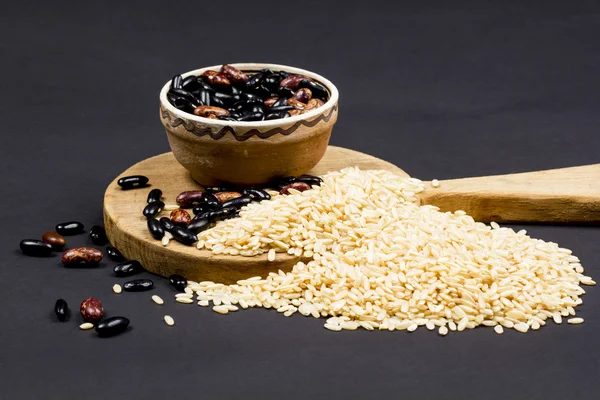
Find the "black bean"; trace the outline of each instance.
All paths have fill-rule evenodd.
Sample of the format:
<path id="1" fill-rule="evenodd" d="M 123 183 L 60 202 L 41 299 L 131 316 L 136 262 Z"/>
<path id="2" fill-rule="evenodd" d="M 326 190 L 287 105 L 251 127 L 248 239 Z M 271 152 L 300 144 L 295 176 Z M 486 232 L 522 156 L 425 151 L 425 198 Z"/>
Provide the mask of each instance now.
<path id="1" fill-rule="evenodd" d="M 238 119 L 240 121 L 260 121 L 264 119 L 264 113 L 260 113 L 250 112 L 242 115 L 243 116 Z"/>
<path id="2" fill-rule="evenodd" d="M 219 98 L 214 96 L 213 95 L 210 99 L 210 105 L 213 106 L 222 108 L 226 108 L 226 106 L 224 102 Z"/>
<path id="3" fill-rule="evenodd" d="M 275 73 L 269 75 L 265 78 L 264 85 L 270 89 L 274 89 L 278 87 L 282 79 L 282 75 Z"/>
<path id="4" fill-rule="evenodd" d="M 135 280 L 128 281 L 123 284 L 123 290 L 131 292 L 137 292 L 146 291 L 152 289 L 154 285 L 153 281 L 149 279 L 137 279 Z"/>
<path id="5" fill-rule="evenodd" d="M 130 323 L 129 319 L 119 316 L 115 316 L 104 320 L 97 325 L 95 329 L 99 336 L 104 337 L 109 337 L 117 335 L 126 331 Z"/>
<path id="6" fill-rule="evenodd" d="M 39 257 L 44 257 L 48 256 L 52 253 L 52 249 L 53 249 L 51 245 L 40 240 L 32 239 L 25 239 L 20 242 L 20 248 L 23 254 L 30 256 Z"/>
<path id="7" fill-rule="evenodd" d="M 202 80 L 201 79 L 203 78 L 199 78 L 198 81 L 201 89 L 207 90 L 207 91 L 211 92 L 211 93 L 215 91 L 210 85 Z"/>
<path id="8" fill-rule="evenodd" d="M 272 197 L 267 192 L 261 189 L 249 188 L 251 189 L 244 189 L 242 193 L 243 195 L 251 197 L 252 199 L 256 201 L 268 200 Z"/>
<path id="9" fill-rule="evenodd" d="M 133 275 L 141 272 L 144 270 L 140 262 L 136 260 L 130 260 L 121 263 L 114 267 L 113 271 L 116 276 L 120 277 L 124 277 Z"/>
<path id="10" fill-rule="evenodd" d="M 184 98 L 196 105 L 199 101 L 199 99 L 190 92 L 187 91 L 182 89 L 171 89 L 171 91 L 170 92 L 174 94 Z"/>
<path id="11" fill-rule="evenodd" d="M 290 76 L 290 74 L 288 72 L 282 71 L 277 72 L 283 77 L 281 78 L 286 78 Z"/>
<path id="12" fill-rule="evenodd" d="M 217 99 L 221 101 L 222 103 L 226 105 L 230 105 L 234 103 L 236 101 L 239 101 L 239 97 L 237 100 L 234 98 L 237 96 L 233 96 L 230 94 L 219 92 L 215 92 L 212 97 Z"/>
<path id="13" fill-rule="evenodd" d="M 285 111 L 279 111 L 281 112 L 270 113 L 266 115 L 265 120 L 270 120 L 281 119 L 286 118 L 290 116 L 289 112 Z"/>
<path id="14" fill-rule="evenodd" d="M 149 216 L 147 223 L 148 230 L 155 239 L 159 240 L 163 238 L 165 234 L 165 231 L 160 221 L 155 218 L 150 218 Z"/>
<path id="15" fill-rule="evenodd" d="M 172 78 L 171 85 L 171 89 L 181 89 L 182 87 L 182 80 L 183 80 L 181 75 L 176 75 Z"/>
<path id="16" fill-rule="evenodd" d="M 274 183 L 274 187 L 278 189 L 279 190 L 283 189 L 284 187 L 296 181 L 296 178 L 291 176 L 287 176 L 289 177 L 285 177 L 277 179 Z"/>
<path id="17" fill-rule="evenodd" d="M 274 106 L 269 109 L 268 110 L 269 113 L 276 113 L 288 111 L 289 111 L 295 108 L 292 106 L 286 105 L 282 105 L 284 106 Z"/>
<path id="18" fill-rule="evenodd" d="M 173 228 L 175 226 L 171 220 L 167 217 L 161 217 L 159 221 L 165 231 L 170 232 Z"/>
<path id="19" fill-rule="evenodd" d="M 218 210 L 211 211 L 205 216 L 211 221 L 215 221 L 221 219 L 226 219 L 230 217 L 238 211 L 235 207 L 228 207 L 226 208 L 222 208 Z"/>
<path id="20" fill-rule="evenodd" d="M 234 104 L 230 110 L 230 115 L 232 115 L 236 113 L 241 113 L 249 108 L 252 105 L 245 100 L 240 100 Z"/>
<path id="21" fill-rule="evenodd" d="M 211 94 L 212 92 L 203 88 L 198 90 L 193 93 L 196 97 L 202 104 L 198 104 L 200 105 L 204 105 L 208 106 L 212 105 L 211 102 Z"/>
<path id="22" fill-rule="evenodd" d="M 247 82 L 246 83 L 246 88 L 249 89 L 253 88 L 260 84 L 263 81 L 264 77 L 262 73 L 256 73 L 256 74 L 249 76 L 249 78 Z"/>
<path id="23" fill-rule="evenodd" d="M 265 109 L 264 105 L 260 104 L 254 104 L 250 110 L 250 112 L 256 113 L 260 113 L 264 114 L 265 113 Z"/>
<path id="24" fill-rule="evenodd" d="M 184 292 L 188 282 L 187 281 L 183 276 L 176 274 L 174 274 L 169 276 L 169 281 L 172 286 L 178 291 L 180 292 Z"/>
<path id="25" fill-rule="evenodd" d="M 163 194 L 161 190 L 157 188 L 150 191 L 147 198 L 147 202 L 148 204 L 161 201 L 162 194 Z"/>
<path id="26" fill-rule="evenodd" d="M 69 318 L 69 309 L 67 303 L 64 299 L 58 299 L 55 304 L 54 310 L 57 318 L 59 321 L 64 322 Z"/>
<path id="27" fill-rule="evenodd" d="M 148 184 L 149 180 L 146 176 L 138 175 L 133 176 L 129 176 L 120 178 L 117 183 L 120 187 L 126 190 L 144 187 Z"/>
<path id="28" fill-rule="evenodd" d="M 289 107 L 287 103 L 287 98 L 283 97 L 282 98 L 278 98 L 276 102 L 271 106 L 271 108 L 275 107 L 275 108 L 284 106 Z"/>
<path id="29" fill-rule="evenodd" d="M 209 192 L 207 187 L 206 192 L 203 192 L 200 205 L 209 210 L 214 210 L 220 207 L 220 203 L 218 199 L 215 197 L 213 193 Z"/>
<path id="30" fill-rule="evenodd" d="M 258 85 L 252 89 L 252 92 L 261 98 L 261 102 L 265 99 L 271 96 L 271 92 L 266 86 L 262 85 Z"/>
<path id="31" fill-rule="evenodd" d="M 307 88 L 311 90 L 313 98 L 317 98 L 326 101 L 328 98 L 329 94 L 326 88 L 319 84 L 311 80 L 303 79 L 300 83 L 300 88 Z"/>
<path id="32" fill-rule="evenodd" d="M 242 196 L 223 202 L 221 207 L 226 208 L 231 207 L 240 208 L 252 202 L 252 198 L 249 196 Z"/>
<path id="33" fill-rule="evenodd" d="M 242 115 L 241 113 L 233 112 L 235 113 L 230 113 L 230 117 L 237 121 L 238 119 L 239 121 L 239 117 L 240 119 Z"/>
<path id="34" fill-rule="evenodd" d="M 79 234 L 84 231 L 84 227 L 83 223 L 76 221 L 67 222 L 56 224 L 55 231 L 63 236 L 67 236 Z"/>
<path id="35" fill-rule="evenodd" d="M 194 218 L 187 226 L 186 228 L 195 234 L 197 234 L 202 231 L 208 228 L 210 224 L 210 221 L 206 218 Z"/>
<path id="36" fill-rule="evenodd" d="M 101 226 L 96 225 L 92 227 L 89 233 L 91 239 L 93 244 L 99 246 L 103 246 L 107 244 L 108 240 L 105 229 Z"/>
<path id="37" fill-rule="evenodd" d="M 149 204 L 145 207 L 143 211 L 143 215 L 148 218 L 152 218 L 162 211 L 165 205 L 164 202 L 160 201 Z"/>
<path id="38" fill-rule="evenodd" d="M 123 256 L 119 250 L 112 246 L 107 246 L 106 248 L 106 252 L 109 258 L 114 261 L 116 262 L 120 262 L 125 261 L 125 257 Z"/>
<path id="39" fill-rule="evenodd" d="M 294 91 L 292 89 L 285 87 L 279 87 L 279 88 L 277 91 L 278 96 L 284 98 L 290 98 L 294 95 Z"/>
<path id="40" fill-rule="evenodd" d="M 231 89 L 231 95 L 234 96 L 241 94 L 241 90 L 236 87 L 237 84 L 232 84 Z M 240 85 L 243 87 L 245 84 Z"/>
<path id="41" fill-rule="evenodd" d="M 272 75 L 273 73 L 273 71 L 267 68 L 265 68 L 261 70 L 261 73 L 265 76 Z"/>
<path id="42" fill-rule="evenodd" d="M 198 238 L 194 233 L 187 229 L 183 227 L 179 226 L 175 226 L 171 232 L 175 240 L 183 244 L 187 245 L 191 245 L 196 242 L 197 242 Z"/>
<path id="43" fill-rule="evenodd" d="M 172 101 L 172 103 L 177 109 L 190 113 L 192 113 L 196 106 L 195 102 L 192 102 L 187 99 L 183 97 L 177 96 L 179 97 L 175 97 Z"/>
<path id="44" fill-rule="evenodd" d="M 235 118 L 230 115 L 228 116 L 219 116 L 218 118 L 219 120 L 232 121 L 237 121 L 237 118 Z"/>
<path id="45" fill-rule="evenodd" d="M 309 184 L 310 186 L 315 185 L 321 186 L 320 185 L 323 181 L 323 179 L 319 177 L 310 175 L 303 175 L 295 179 L 297 180 L 295 181 L 302 182 Z"/>
<path id="46" fill-rule="evenodd" d="M 184 90 L 191 92 L 198 89 L 200 86 L 198 82 L 197 76 L 193 75 L 191 75 L 185 78 L 184 78 L 181 85 Z"/>

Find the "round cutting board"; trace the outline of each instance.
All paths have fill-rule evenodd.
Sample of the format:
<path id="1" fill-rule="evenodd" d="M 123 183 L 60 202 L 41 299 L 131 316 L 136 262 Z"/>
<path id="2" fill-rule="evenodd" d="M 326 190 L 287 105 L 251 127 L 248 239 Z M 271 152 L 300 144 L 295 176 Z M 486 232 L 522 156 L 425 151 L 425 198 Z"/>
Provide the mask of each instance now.
<path id="1" fill-rule="evenodd" d="M 154 188 L 162 189 L 165 204 L 176 204 L 175 199 L 178 194 L 184 191 L 202 189 L 176 160 L 172 153 L 166 153 L 145 160 L 134 165 L 119 175 L 107 188 L 104 200 L 104 222 L 106 231 L 112 245 L 119 249 L 127 259 L 140 261 L 146 270 L 162 276 L 181 274 L 189 280 L 230 283 L 253 276 L 263 276 L 272 271 L 288 271 L 302 258 L 279 253 L 275 261 L 269 262 L 265 255 L 251 257 L 215 255 L 206 250 L 199 250 L 194 246 L 185 246 L 171 239 L 169 246 L 163 246 L 161 242 L 152 238 L 147 229 L 146 219 L 141 213 L 146 204 L 148 192 Z M 322 175 L 328 172 L 351 166 L 357 166 L 362 169 L 376 169 L 387 170 L 405 176 L 405 172 L 393 164 L 363 153 L 339 147 L 329 146 L 323 159 L 308 173 L 312 175 Z M 150 186 L 142 189 L 122 190 L 117 184 L 117 178 L 130 175 L 146 175 L 150 180 Z M 169 212 L 163 211 L 159 217 L 168 216 Z"/>

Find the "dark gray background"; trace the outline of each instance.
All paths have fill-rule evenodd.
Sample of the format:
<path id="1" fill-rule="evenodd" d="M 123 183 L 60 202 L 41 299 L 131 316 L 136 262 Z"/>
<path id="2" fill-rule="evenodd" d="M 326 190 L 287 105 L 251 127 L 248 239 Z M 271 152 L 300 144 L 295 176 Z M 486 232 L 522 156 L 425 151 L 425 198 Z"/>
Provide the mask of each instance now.
<path id="1" fill-rule="evenodd" d="M 4 2 L 0 20 L 2 71 L 0 168 L 3 211 L 0 235 L 0 399 L 163 398 L 328 398 L 519 399 L 598 398 L 600 299 L 599 290 L 591 288 L 579 313 L 587 322 L 579 326 L 550 326 L 525 335 L 510 330 L 500 337 L 488 328 L 440 337 L 430 332 L 328 332 L 321 321 L 296 316 L 286 319 L 272 311 L 252 310 L 223 317 L 199 306 L 174 304 L 166 281 L 157 277 L 155 291 L 169 302 L 162 307 L 154 306 L 149 293 L 113 295 L 110 288 L 115 283 L 108 260 L 95 270 L 68 270 L 60 266 L 58 255 L 50 259 L 26 258 L 17 250 L 20 239 L 38 237 L 60 221 L 78 219 L 90 226 L 101 222 L 102 196 L 108 183 L 131 164 L 169 149 L 158 115 L 158 90 L 173 74 L 216 63 L 260 61 L 294 65 L 321 73 L 339 86 L 341 111 L 331 143 L 366 152 L 390 161 L 423 180 L 526 171 L 599 162 L 600 92 L 600 7 L 596 1 L 485 2 L 479 1 L 410 2 L 330 2 L 318 1 L 258 3 L 189 1 L 185 2 L 147 1 L 133 2 Z M 130 317 L 133 330 L 108 341 L 78 330 L 79 316 L 60 324 L 51 317 L 55 298 L 64 297 L 76 313 L 80 300 L 89 295 L 102 299 L 109 314 Z M 599 227 L 528 226 L 530 234 L 575 250 L 590 275 L 600 278 Z M 168 312 L 178 325 L 168 329 L 161 319 Z M 84 234 L 69 241 L 71 245 L 91 244 Z"/>

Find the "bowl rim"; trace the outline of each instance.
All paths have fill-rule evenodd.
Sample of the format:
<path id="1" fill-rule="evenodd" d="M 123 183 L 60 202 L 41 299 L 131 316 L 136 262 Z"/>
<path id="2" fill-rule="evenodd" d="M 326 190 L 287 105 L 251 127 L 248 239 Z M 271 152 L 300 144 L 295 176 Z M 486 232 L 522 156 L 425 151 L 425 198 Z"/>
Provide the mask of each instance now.
<path id="1" fill-rule="evenodd" d="M 295 67 L 278 64 L 262 63 L 232 63 L 228 64 L 242 70 L 249 71 L 260 70 L 265 68 L 282 70 L 295 74 L 305 75 L 315 80 L 326 87 L 330 93 L 330 99 L 322 106 L 303 114 L 283 119 L 278 119 L 267 121 L 229 121 L 205 118 L 188 113 L 178 109 L 171 104 L 166 97 L 171 84 L 171 79 L 167 81 L 161 90 L 159 97 L 161 105 L 173 114 L 180 118 L 218 126 L 226 126 L 242 128 L 245 127 L 253 128 L 262 127 L 268 128 L 283 125 L 293 124 L 298 121 L 310 119 L 321 114 L 330 109 L 338 102 L 339 94 L 337 87 L 331 81 L 320 75 L 310 71 Z M 184 78 L 190 75 L 200 75 L 207 70 L 219 70 L 223 64 L 196 69 L 186 72 L 180 75 Z"/>

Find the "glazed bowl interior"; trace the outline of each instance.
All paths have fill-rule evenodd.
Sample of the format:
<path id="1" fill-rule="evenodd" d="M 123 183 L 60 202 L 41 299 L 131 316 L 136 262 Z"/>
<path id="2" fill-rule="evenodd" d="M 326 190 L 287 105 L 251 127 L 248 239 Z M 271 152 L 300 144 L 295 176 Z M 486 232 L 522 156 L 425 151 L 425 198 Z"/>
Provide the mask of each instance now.
<path id="1" fill-rule="evenodd" d="M 338 101 L 339 93 L 335 85 L 326 78 L 311 71 L 289 66 L 275 64 L 261 63 L 235 63 L 230 65 L 246 73 L 254 73 L 266 68 L 276 71 L 279 70 L 293 74 L 304 75 L 323 85 L 329 91 L 329 100 L 322 106 L 303 114 L 283 119 L 278 119 L 266 121 L 229 121 L 210 119 L 198 116 L 180 110 L 174 106 L 168 101 L 167 96 L 171 84 L 171 80 L 167 81 L 160 92 L 160 100 L 163 106 L 176 115 L 189 120 L 194 120 L 206 123 L 217 125 L 237 127 L 254 127 L 258 126 L 265 127 L 274 127 L 283 123 L 287 124 L 311 118 L 334 106 Z M 216 65 L 186 72 L 180 75 L 184 78 L 190 75 L 195 75 L 199 76 L 207 70 L 220 70 L 221 65 Z"/>

